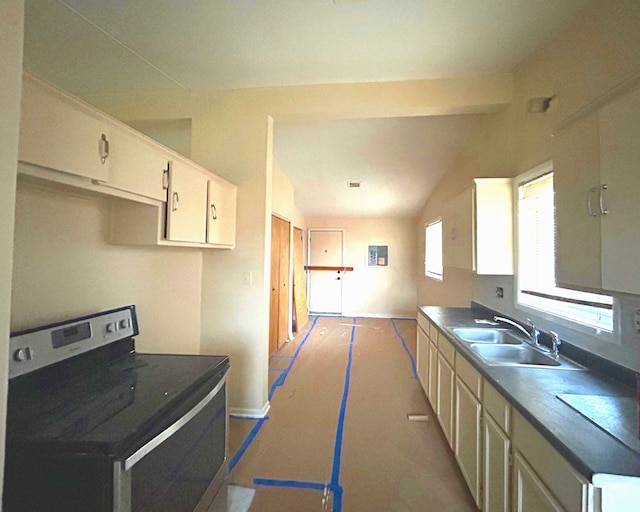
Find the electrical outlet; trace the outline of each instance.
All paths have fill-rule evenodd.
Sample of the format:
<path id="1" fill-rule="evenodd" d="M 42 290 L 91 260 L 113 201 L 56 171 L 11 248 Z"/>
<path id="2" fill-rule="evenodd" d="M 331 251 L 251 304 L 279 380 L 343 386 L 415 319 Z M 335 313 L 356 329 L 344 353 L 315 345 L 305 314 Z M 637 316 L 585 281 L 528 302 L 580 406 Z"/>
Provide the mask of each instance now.
<path id="1" fill-rule="evenodd" d="M 504 296 L 504 292 L 503 287 L 496 287 L 495 289 L 495 293 L 497 298 L 503 298 Z"/>
<path id="2" fill-rule="evenodd" d="M 636 331 L 636 332 L 640 332 L 640 310 L 636 310 L 634 314 L 634 327 Z"/>

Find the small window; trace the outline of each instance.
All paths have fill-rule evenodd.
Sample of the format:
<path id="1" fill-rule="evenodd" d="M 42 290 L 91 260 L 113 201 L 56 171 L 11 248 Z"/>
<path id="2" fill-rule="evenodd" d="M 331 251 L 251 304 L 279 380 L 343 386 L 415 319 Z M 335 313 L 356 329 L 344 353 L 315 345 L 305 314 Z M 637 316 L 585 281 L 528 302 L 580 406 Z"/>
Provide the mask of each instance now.
<path id="1" fill-rule="evenodd" d="M 552 165 L 548 164 L 535 178 L 520 183 L 517 190 L 518 242 L 518 303 L 560 317 L 601 330 L 613 331 L 612 297 L 557 287 L 555 280 L 555 214 Z"/>
<path id="2" fill-rule="evenodd" d="M 427 225 L 425 231 L 425 276 L 442 281 L 443 277 L 442 248 L 442 220 L 439 219 Z"/>

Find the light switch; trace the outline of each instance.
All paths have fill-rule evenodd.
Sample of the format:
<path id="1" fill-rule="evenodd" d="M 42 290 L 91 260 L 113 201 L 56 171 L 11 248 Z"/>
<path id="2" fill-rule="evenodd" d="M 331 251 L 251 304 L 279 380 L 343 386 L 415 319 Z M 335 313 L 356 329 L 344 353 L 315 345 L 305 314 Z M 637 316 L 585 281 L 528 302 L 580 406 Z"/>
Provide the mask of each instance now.
<path id="1" fill-rule="evenodd" d="M 243 272 L 243 284 L 246 285 L 252 285 L 252 272 L 245 272 L 247 271 Z"/>

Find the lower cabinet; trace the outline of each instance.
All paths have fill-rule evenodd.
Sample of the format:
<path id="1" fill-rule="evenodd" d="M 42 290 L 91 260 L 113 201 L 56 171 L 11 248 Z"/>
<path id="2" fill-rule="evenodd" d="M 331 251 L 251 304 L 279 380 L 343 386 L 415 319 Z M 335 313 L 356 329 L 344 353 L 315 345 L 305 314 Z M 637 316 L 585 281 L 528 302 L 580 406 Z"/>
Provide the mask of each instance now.
<path id="1" fill-rule="evenodd" d="M 454 386 L 455 376 L 454 369 L 444 356 L 442 352 L 439 352 L 437 362 L 437 417 L 448 443 L 453 449 L 453 430 L 454 408 Z"/>
<path id="2" fill-rule="evenodd" d="M 513 446 L 512 491 L 512 510 L 520 512 L 556 511 L 579 512 L 588 512 L 592 510 L 594 486 L 573 468 L 523 416 L 514 411 L 511 438 Z"/>
<path id="3" fill-rule="evenodd" d="M 511 441 L 510 437 L 511 423 L 511 407 L 504 397 L 491 385 L 485 381 L 482 392 L 483 418 L 483 492 L 482 509 L 486 511 L 499 512 L 509 512 L 510 506 Z"/>
<path id="4" fill-rule="evenodd" d="M 481 461 L 482 455 L 482 440 L 481 421 L 482 407 L 480 401 L 457 375 L 456 380 L 455 436 L 454 451 L 456 459 L 476 504 L 481 507 L 481 499 L 482 467 Z"/>
<path id="5" fill-rule="evenodd" d="M 509 504 L 510 464 L 511 442 L 508 436 L 485 410 L 483 422 L 483 496 L 481 508 L 486 511 L 497 512 L 509 512 Z"/>
<path id="6" fill-rule="evenodd" d="M 438 363 L 438 354 L 437 345 L 432 338 L 429 344 L 429 353 L 428 372 L 429 384 L 427 394 L 429 402 L 436 413 L 438 409 L 438 395 L 437 391 L 438 387 L 438 373 L 437 369 Z"/>
<path id="7" fill-rule="evenodd" d="M 514 455 L 513 478 L 513 512 L 563 512 L 564 510 L 544 483 L 517 450 Z"/>
<path id="8" fill-rule="evenodd" d="M 418 377 L 427 397 L 429 393 L 428 389 L 429 387 L 429 348 L 430 342 L 427 335 L 420 325 L 417 327 L 417 338 L 416 357 L 417 361 L 416 368 Z"/>

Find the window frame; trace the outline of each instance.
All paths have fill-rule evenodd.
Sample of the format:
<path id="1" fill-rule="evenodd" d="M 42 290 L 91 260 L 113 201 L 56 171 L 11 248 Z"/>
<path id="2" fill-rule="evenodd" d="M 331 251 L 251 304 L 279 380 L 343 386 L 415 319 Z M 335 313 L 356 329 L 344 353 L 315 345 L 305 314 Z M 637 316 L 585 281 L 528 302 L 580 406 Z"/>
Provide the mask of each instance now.
<path id="1" fill-rule="evenodd" d="M 556 314 L 551 308 L 547 309 L 542 306 L 521 301 L 520 245 L 520 215 L 519 190 L 522 185 L 533 181 L 547 174 L 554 172 L 553 161 L 549 160 L 518 176 L 514 179 L 513 192 L 514 216 L 514 244 L 515 282 L 514 305 L 516 309 L 572 329 L 587 334 L 596 334 L 610 340 L 615 340 L 616 322 L 616 299 L 610 295 L 613 303 L 611 311 L 612 323 L 611 330 L 583 323 L 576 319 Z M 568 288 L 564 288 L 556 283 L 555 287 L 568 290 L 606 296 L 602 293 L 594 292 L 585 292 L 581 290 L 572 290 Z M 560 308 L 564 301 L 557 299 L 556 303 Z M 554 199 L 554 211 L 555 209 L 555 197 Z"/>
<path id="2" fill-rule="evenodd" d="M 424 260 L 424 275 L 428 278 L 440 282 L 444 282 L 444 272 L 443 249 L 443 217 L 438 217 L 426 223 L 424 228 L 425 242 L 424 249 L 425 253 Z M 440 225 L 440 273 L 435 272 L 428 268 L 428 259 L 429 253 L 427 247 L 427 232 L 430 227 L 438 224 Z"/>

